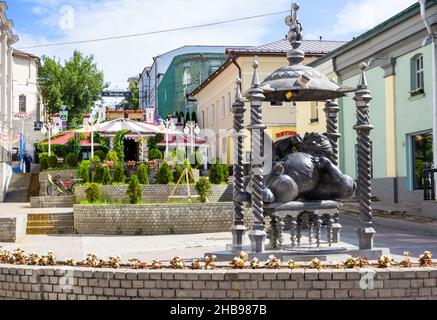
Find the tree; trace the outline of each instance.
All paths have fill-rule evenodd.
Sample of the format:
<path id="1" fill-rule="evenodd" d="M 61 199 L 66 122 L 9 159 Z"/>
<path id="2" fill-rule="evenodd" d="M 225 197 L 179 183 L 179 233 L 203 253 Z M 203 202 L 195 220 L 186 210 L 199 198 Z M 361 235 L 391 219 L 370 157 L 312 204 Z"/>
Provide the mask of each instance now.
<path id="1" fill-rule="evenodd" d="M 173 182 L 173 175 L 169 165 L 165 162 L 164 162 L 158 171 L 156 179 L 156 183 L 158 184 L 162 184 L 166 185 Z"/>
<path id="2" fill-rule="evenodd" d="M 139 81 L 140 77 L 139 77 L 132 79 L 129 83 L 129 96 L 125 97 L 123 101 L 116 106 L 117 111 L 118 110 L 141 110 L 139 102 Z"/>
<path id="3" fill-rule="evenodd" d="M 62 65 L 59 60 L 45 56 L 42 57 L 42 63 L 38 71 L 38 81 L 43 101 L 49 115 L 59 112 L 62 105 L 66 105 L 69 112 L 69 117 L 68 122 L 70 126 L 81 123 L 81 118 L 83 114 L 90 110 L 94 102 L 98 100 L 102 91 L 109 85 L 104 82 L 104 77 L 103 72 L 98 70 L 97 66 L 94 62 L 94 56 L 84 56 L 80 51 L 74 51 L 71 59 L 67 61 Z"/>
<path id="4" fill-rule="evenodd" d="M 118 160 L 122 162 L 124 162 L 125 155 L 124 154 L 124 139 L 126 135 L 129 131 L 127 130 L 120 130 L 116 135 L 114 141 L 114 150 L 117 154 Z"/>
<path id="5" fill-rule="evenodd" d="M 137 176 L 140 183 L 140 184 L 147 185 L 149 184 L 149 181 L 148 170 L 146 166 L 147 165 L 141 164 L 138 168 L 137 172 Z"/>
<path id="6" fill-rule="evenodd" d="M 138 204 L 142 199 L 143 192 L 139 181 L 137 176 L 133 175 L 130 180 L 126 194 L 128 195 L 131 204 Z"/>

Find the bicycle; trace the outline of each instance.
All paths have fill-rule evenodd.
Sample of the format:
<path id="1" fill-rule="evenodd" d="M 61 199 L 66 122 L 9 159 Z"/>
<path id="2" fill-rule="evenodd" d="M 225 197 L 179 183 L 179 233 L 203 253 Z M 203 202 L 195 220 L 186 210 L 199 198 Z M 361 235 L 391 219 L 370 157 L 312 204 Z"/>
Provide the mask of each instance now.
<path id="1" fill-rule="evenodd" d="M 60 175 L 57 175 L 54 180 L 50 174 L 49 173 L 48 178 L 49 184 L 47 188 L 47 194 L 50 196 L 59 196 L 63 194 L 72 195 L 74 194 L 74 186 L 79 183 L 82 179 L 75 179 L 73 178 L 66 180 L 61 179 Z"/>

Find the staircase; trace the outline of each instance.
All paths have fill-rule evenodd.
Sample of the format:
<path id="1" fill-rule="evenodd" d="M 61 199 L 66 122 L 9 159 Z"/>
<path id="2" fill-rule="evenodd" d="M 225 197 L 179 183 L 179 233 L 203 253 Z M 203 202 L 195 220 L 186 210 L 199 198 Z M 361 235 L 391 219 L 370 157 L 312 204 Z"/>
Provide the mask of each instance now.
<path id="1" fill-rule="evenodd" d="M 26 230 L 27 235 L 42 235 L 65 234 L 74 234 L 74 220 L 73 211 L 65 213 L 56 213 L 44 214 L 36 213 L 28 214 L 27 231 Z"/>
<path id="2" fill-rule="evenodd" d="M 29 190 L 31 185 L 32 175 L 31 173 L 24 173 L 16 174 L 14 173 L 11 178 L 8 189 L 7 194 L 6 192 L 5 202 L 12 203 L 24 203 L 30 201 Z"/>

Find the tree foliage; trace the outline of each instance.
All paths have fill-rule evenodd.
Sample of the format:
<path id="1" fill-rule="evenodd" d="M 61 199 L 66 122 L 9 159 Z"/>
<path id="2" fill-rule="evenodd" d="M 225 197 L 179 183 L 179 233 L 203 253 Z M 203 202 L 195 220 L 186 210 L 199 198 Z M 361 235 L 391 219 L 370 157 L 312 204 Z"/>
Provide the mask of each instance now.
<path id="1" fill-rule="evenodd" d="M 126 194 L 128 195 L 131 204 L 138 204 L 142 199 L 143 192 L 139 181 L 137 176 L 133 175 L 130 180 Z"/>
<path id="2" fill-rule="evenodd" d="M 139 77 L 132 79 L 129 84 L 129 91 L 130 95 L 124 98 L 124 100 L 116 106 L 116 109 L 121 110 L 139 110 L 141 109 L 139 103 L 139 81 L 140 77 Z"/>
<path id="3" fill-rule="evenodd" d="M 81 118 L 83 114 L 90 110 L 94 102 L 98 100 L 102 91 L 109 85 L 104 82 L 104 77 L 103 72 L 98 69 L 93 56 L 84 56 L 80 51 L 74 51 L 73 56 L 62 64 L 58 59 L 43 56 L 41 65 L 38 71 L 38 80 L 41 94 L 49 115 L 59 112 L 62 105 L 66 105 L 69 112 L 68 124 L 71 126 L 81 123 Z"/>
<path id="4" fill-rule="evenodd" d="M 114 150 L 117 154 L 118 160 L 122 162 L 124 162 L 125 155 L 124 154 L 124 141 L 125 135 L 130 131 L 126 130 L 120 130 L 116 135 L 114 141 Z"/>

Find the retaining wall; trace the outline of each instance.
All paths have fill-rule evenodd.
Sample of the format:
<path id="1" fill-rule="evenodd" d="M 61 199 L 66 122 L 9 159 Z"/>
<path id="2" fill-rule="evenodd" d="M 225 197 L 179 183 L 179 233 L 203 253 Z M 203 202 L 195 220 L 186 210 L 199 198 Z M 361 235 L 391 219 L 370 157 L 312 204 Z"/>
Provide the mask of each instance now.
<path id="1" fill-rule="evenodd" d="M 47 196 L 48 176 L 49 173 L 52 177 L 59 175 L 61 176 L 61 179 L 69 179 L 73 177 L 75 178 L 77 174 L 77 169 L 66 169 L 64 170 L 55 170 L 40 172 L 39 177 L 40 187 L 39 196 Z"/>
<path id="2" fill-rule="evenodd" d="M 169 185 L 142 185 L 143 193 L 143 202 L 155 202 L 166 203 L 175 186 Z M 124 186 L 111 185 L 107 186 L 100 186 L 101 196 L 104 199 L 108 199 L 114 202 L 127 202 L 129 200 L 126 194 L 127 189 L 127 185 Z M 233 189 L 231 184 L 226 185 L 212 185 L 212 195 L 208 198 L 210 202 L 223 202 L 232 201 L 233 193 Z M 75 189 L 75 203 L 80 204 L 82 201 L 86 201 L 85 186 L 77 186 Z M 187 191 L 186 186 L 178 186 L 176 189 L 175 196 L 183 196 L 187 195 Z M 194 185 L 190 185 L 190 189 L 191 195 L 198 195 Z"/>
<path id="3" fill-rule="evenodd" d="M 21 216 L 11 217 L 4 217 L 0 218 L 0 242 L 9 242 L 13 243 L 20 240 L 25 237 L 26 233 L 27 218 L 26 214 Z"/>
<path id="4" fill-rule="evenodd" d="M 41 196 L 37 197 L 31 197 L 30 200 L 30 204 L 32 208 L 66 208 L 73 207 L 73 196 Z"/>
<path id="5" fill-rule="evenodd" d="M 228 232 L 233 223 L 234 211 L 234 207 L 233 203 L 225 202 L 227 203 L 189 204 L 167 204 L 145 205 L 74 205 L 74 228 L 80 234 L 105 235 L 115 235 L 119 234 L 128 235 L 153 235 L 176 234 L 186 234 Z M 252 219 L 250 214 L 246 213 L 246 226 L 250 228 Z"/>
<path id="6" fill-rule="evenodd" d="M 108 300 L 131 299 L 258 299 L 295 300 L 334 299 L 437 299 L 437 268 L 383 269 L 374 269 L 371 273 L 374 280 L 372 289 L 363 289 L 360 280 L 367 271 L 358 269 L 336 270 L 251 270 L 204 270 L 200 271 L 188 270 L 129 270 L 93 269 L 62 267 L 41 267 L 0 265 L 0 298 L 13 299 L 54 300 Z"/>

